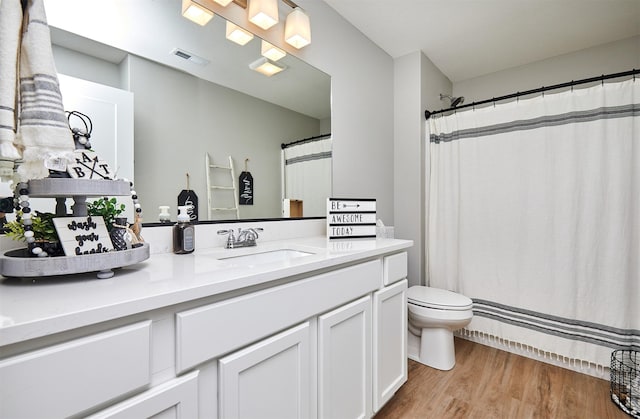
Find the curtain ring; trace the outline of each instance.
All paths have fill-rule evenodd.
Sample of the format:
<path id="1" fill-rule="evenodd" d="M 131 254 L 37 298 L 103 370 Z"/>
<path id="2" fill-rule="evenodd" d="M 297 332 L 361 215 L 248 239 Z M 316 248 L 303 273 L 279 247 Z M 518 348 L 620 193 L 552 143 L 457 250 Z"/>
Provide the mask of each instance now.
<path id="1" fill-rule="evenodd" d="M 604 74 L 602 74 L 601 77 L 601 86 L 604 86 Z"/>
<path id="2" fill-rule="evenodd" d="M 545 94 L 545 88 L 543 85 L 541 89 L 542 91 L 542 98 L 544 98 Z"/>
<path id="3" fill-rule="evenodd" d="M 571 83 L 571 92 L 575 91 L 574 90 L 574 80 L 572 80 Z"/>

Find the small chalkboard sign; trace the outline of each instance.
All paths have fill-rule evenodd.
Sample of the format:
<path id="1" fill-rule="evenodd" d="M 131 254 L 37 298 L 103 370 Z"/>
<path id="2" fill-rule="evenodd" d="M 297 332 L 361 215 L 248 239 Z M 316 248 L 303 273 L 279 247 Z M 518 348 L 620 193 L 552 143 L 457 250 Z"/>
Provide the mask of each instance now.
<path id="1" fill-rule="evenodd" d="M 52 220 L 66 256 L 76 256 L 88 254 L 104 253 L 113 250 L 113 246 L 103 218 L 100 216 L 87 216 L 83 217 L 57 217 Z"/>
<path id="2" fill-rule="evenodd" d="M 198 221 L 198 198 L 195 192 L 189 188 L 189 173 L 186 173 L 186 189 L 182 190 L 179 194 L 177 198 L 177 206 L 187 206 L 187 213 L 191 222 Z"/>
<path id="3" fill-rule="evenodd" d="M 185 189 L 180 192 L 177 199 L 178 206 L 188 206 L 187 213 L 189 216 L 191 222 L 198 221 L 198 198 L 193 190 Z"/>
<path id="4" fill-rule="evenodd" d="M 327 198 L 327 235 L 329 239 L 345 239 L 376 238 L 376 199 L 349 199 Z"/>
<path id="5" fill-rule="evenodd" d="M 239 205 L 253 205 L 253 178 L 250 172 L 244 171 L 239 175 Z"/>

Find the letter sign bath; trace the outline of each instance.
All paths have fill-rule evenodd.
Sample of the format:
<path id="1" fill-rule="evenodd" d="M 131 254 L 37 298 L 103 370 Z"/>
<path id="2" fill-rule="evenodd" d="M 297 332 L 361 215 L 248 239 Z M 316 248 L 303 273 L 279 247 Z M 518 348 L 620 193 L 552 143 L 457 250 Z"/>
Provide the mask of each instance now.
<path id="1" fill-rule="evenodd" d="M 74 162 L 67 165 L 67 172 L 72 178 L 79 179 L 113 179 L 114 174 L 111 171 L 107 162 L 101 160 L 95 152 L 87 150 L 74 150 Z"/>

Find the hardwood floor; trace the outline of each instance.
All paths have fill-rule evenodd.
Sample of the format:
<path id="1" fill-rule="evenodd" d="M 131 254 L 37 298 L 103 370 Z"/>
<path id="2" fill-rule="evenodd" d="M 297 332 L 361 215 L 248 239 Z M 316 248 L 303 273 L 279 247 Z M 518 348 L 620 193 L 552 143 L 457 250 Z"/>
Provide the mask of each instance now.
<path id="1" fill-rule="evenodd" d="M 594 419 L 617 418 L 623 419 L 631 417 L 620 410 L 610 399 L 608 381 L 575 372 L 469 341 L 456 338 L 456 365 L 452 371 L 440 371 L 409 360 L 408 381 L 383 408 L 374 419 L 399 418 L 441 419 L 458 418 L 500 419 L 555 418 L 579 418 Z"/>

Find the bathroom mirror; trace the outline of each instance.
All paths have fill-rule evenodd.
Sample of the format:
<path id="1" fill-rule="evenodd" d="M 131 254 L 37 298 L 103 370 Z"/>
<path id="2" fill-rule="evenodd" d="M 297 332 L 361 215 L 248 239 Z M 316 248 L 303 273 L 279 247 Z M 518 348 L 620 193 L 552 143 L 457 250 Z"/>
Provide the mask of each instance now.
<path id="1" fill-rule="evenodd" d="M 243 47 L 225 39 L 226 21 L 217 15 L 205 26 L 200 26 L 182 17 L 180 0 L 117 0 L 108 2 L 93 0 L 45 0 L 45 6 L 54 44 L 54 58 L 59 73 L 134 92 L 134 170 L 135 186 L 145 213 L 144 222 L 157 222 L 160 204 L 170 206 L 171 219 L 175 219 L 178 194 L 184 189 L 192 190 L 198 197 L 200 221 L 209 219 L 222 220 L 236 218 L 236 213 L 220 211 L 209 217 L 207 198 L 207 172 L 205 161 L 207 153 L 213 164 L 227 166 L 230 156 L 234 164 L 236 187 L 242 171 L 252 175 L 252 205 L 239 205 L 239 219 L 279 218 L 283 216 L 282 196 L 284 164 L 280 145 L 331 132 L 330 109 L 330 77 L 295 57 L 288 55 L 277 62 L 287 69 L 271 77 L 267 77 L 252 70 L 248 65 L 261 57 L 261 40 L 256 37 Z M 230 184 L 229 172 L 211 170 L 211 184 Z M 330 170 L 322 176 L 316 176 L 322 183 L 321 194 L 330 195 Z M 304 207 L 303 216 L 324 216 L 324 207 L 314 210 Z M 219 206 L 227 207 L 232 195 L 224 197 L 213 194 L 212 198 L 226 201 Z M 94 132 L 101 129 L 94 123 Z"/>

